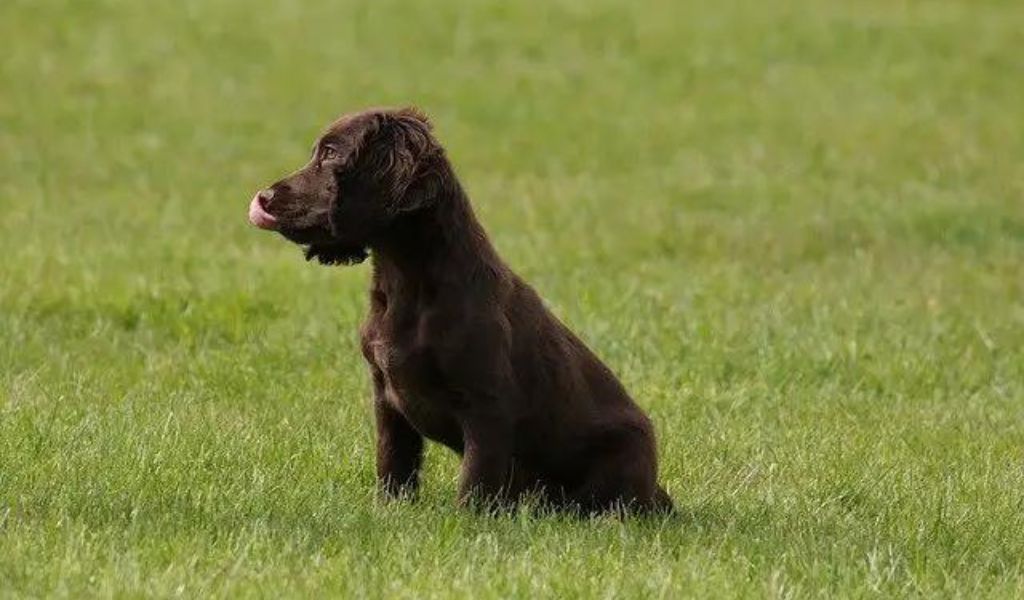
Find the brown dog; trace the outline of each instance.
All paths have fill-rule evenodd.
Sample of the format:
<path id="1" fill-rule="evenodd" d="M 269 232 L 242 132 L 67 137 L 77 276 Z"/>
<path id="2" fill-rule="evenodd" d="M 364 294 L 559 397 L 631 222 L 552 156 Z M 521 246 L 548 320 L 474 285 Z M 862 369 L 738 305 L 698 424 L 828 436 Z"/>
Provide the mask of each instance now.
<path id="1" fill-rule="evenodd" d="M 362 350 L 372 372 L 377 430 L 377 471 L 380 488 L 387 497 L 416 493 L 425 437 L 441 443 L 462 455 L 459 502 L 491 507 L 516 501 L 525 494 L 540 498 L 545 505 L 590 513 L 607 510 L 671 510 L 672 500 L 657 484 L 657 459 L 652 425 L 608 368 L 544 306 L 537 294 L 504 264 L 487 238 L 427 119 L 415 109 L 370 110 L 338 119 L 315 144 L 310 162 L 297 172 L 255 195 L 249 207 L 249 221 L 306 247 L 306 257 L 327 264 L 352 264 L 374 256 L 369 316 L 362 329 Z"/>

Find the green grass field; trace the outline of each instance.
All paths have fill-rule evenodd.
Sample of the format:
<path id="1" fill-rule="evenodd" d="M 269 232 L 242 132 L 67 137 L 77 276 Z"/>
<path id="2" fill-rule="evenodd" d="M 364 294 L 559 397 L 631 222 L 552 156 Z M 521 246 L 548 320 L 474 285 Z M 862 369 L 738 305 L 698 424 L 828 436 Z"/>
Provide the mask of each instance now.
<path id="1" fill-rule="evenodd" d="M 325 3 L 188 0 L 176 2 L 4 0 L 0 19 L 0 596 L 513 597 L 1022 597 L 1024 586 L 1024 4 L 1014 1 L 609 2 L 605 0 Z M 577 520 L 526 513 L 487 519 L 454 509 L 457 459 L 439 447 L 430 448 L 423 498 L 413 505 L 375 502 L 369 383 L 355 343 L 369 268 L 328 269 L 304 263 L 299 249 L 246 224 L 250 194 L 304 162 L 315 134 L 340 111 L 410 102 L 429 112 L 500 252 L 620 376 L 658 426 L 663 481 L 681 508 L 674 520 Z"/>

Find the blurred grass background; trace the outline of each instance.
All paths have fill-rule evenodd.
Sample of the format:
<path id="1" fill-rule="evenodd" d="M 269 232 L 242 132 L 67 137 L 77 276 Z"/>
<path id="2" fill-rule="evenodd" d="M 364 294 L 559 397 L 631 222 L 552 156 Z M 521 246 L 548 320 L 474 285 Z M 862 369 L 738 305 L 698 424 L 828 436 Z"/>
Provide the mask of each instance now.
<path id="1" fill-rule="evenodd" d="M 585 597 L 1020 596 L 1024 591 L 1024 141 L 1024 5 L 1014 1 L 533 2 L 177 2 L 6 0 L 0 9 L 0 454 L 0 596 L 136 596 Z M 373 500 L 373 456 L 367 380 L 355 344 L 368 268 L 326 269 L 304 263 L 297 249 L 247 226 L 245 212 L 251 193 L 303 163 L 316 133 L 338 114 L 372 105 L 417 104 L 429 113 L 500 252 L 618 373 L 658 425 L 664 481 L 681 508 L 680 518 L 658 522 L 576 521 L 525 514 L 486 520 L 452 508 L 457 464 L 451 453 L 431 448 L 422 502 L 383 506 Z"/>

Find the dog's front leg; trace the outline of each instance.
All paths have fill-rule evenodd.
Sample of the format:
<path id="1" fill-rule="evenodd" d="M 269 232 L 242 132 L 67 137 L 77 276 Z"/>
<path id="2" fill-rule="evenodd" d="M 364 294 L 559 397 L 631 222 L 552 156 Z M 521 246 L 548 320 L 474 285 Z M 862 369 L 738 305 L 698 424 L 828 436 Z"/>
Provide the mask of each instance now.
<path id="1" fill-rule="evenodd" d="M 386 401 L 382 384 L 375 381 L 375 396 L 374 400 L 377 431 L 377 474 L 379 491 L 384 498 L 414 497 L 418 491 L 419 479 L 423 450 L 423 438 L 408 422 L 404 416 Z"/>
<path id="2" fill-rule="evenodd" d="M 509 476 L 512 459 L 513 440 L 511 422 L 501 415 L 473 415 L 463 420 L 464 448 L 461 469 L 458 501 L 460 505 L 486 510 L 500 509 L 509 499 L 510 485 Z"/>

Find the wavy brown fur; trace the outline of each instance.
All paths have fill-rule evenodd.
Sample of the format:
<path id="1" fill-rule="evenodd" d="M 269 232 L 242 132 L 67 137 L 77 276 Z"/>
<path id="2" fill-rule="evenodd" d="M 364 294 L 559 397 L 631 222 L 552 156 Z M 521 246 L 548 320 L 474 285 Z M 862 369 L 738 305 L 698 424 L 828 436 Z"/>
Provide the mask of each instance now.
<path id="1" fill-rule="evenodd" d="M 319 139 L 310 164 L 275 185 L 266 209 L 277 218 L 282 235 L 307 246 L 306 257 L 328 265 L 360 262 L 369 252 L 373 262 L 369 315 L 361 330 L 362 351 L 372 375 L 377 426 L 377 473 L 381 491 L 388 496 L 412 495 L 418 489 L 424 438 L 444 444 L 462 456 L 458 501 L 483 506 L 505 505 L 527 495 L 540 498 L 545 505 L 588 513 L 616 509 L 643 511 L 671 509 L 671 499 L 656 483 L 657 461 L 652 424 L 611 372 L 573 333 L 548 311 L 534 290 L 509 269 L 490 243 L 426 118 L 415 109 L 366 111 L 342 117 Z"/>

